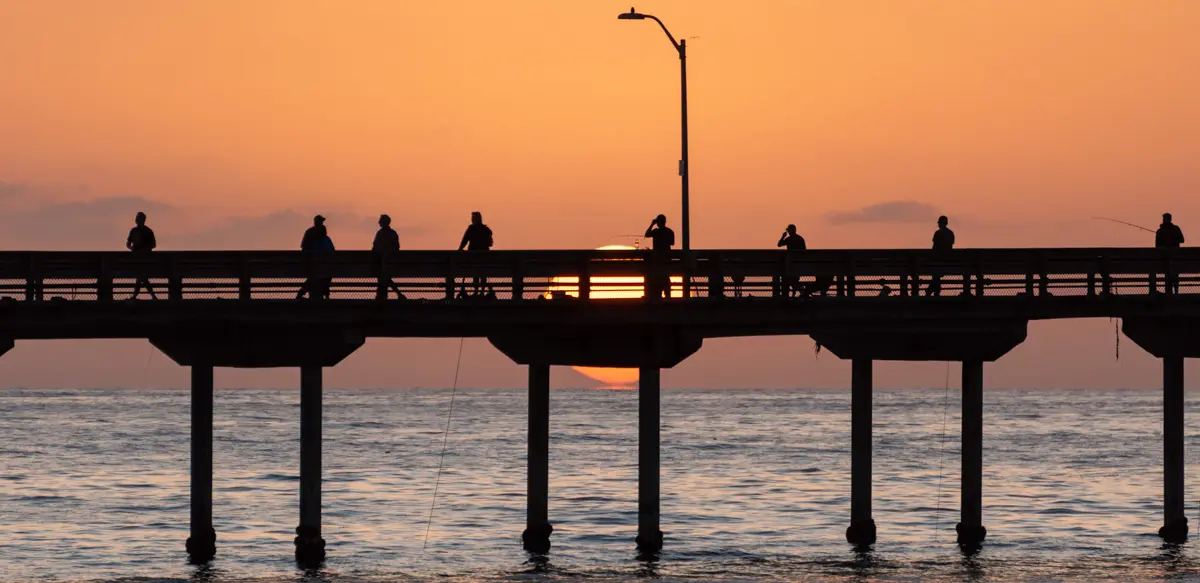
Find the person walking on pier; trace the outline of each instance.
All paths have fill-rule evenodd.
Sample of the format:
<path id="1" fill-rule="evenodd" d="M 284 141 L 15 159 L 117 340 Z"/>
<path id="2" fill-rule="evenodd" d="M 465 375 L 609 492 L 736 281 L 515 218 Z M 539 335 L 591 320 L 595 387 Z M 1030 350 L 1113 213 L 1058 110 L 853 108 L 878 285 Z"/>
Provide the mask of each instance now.
<path id="1" fill-rule="evenodd" d="M 940 251 L 944 252 L 952 250 L 955 242 L 955 236 L 952 230 L 948 229 L 948 218 L 945 216 L 940 216 L 938 220 L 938 229 L 935 233 L 932 239 L 932 249 L 935 251 Z M 940 296 L 941 286 L 941 274 L 936 272 L 931 277 L 931 282 L 926 291 L 926 295 L 931 296 Z M 964 278 L 964 290 L 966 290 L 968 284 Z"/>
<path id="2" fill-rule="evenodd" d="M 806 250 L 806 244 L 804 238 L 797 233 L 797 227 L 793 224 L 788 224 L 777 244 L 777 247 L 784 247 L 789 251 L 793 251 Z M 803 288 L 799 281 L 799 276 L 792 275 L 788 275 L 781 278 L 780 285 L 780 294 L 786 297 L 791 297 L 796 294 L 802 294 Z"/>
<path id="3" fill-rule="evenodd" d="M 481 212 L 475 210 L 471 215 L 471 223 L 465 231 L 459 245 L 458 250 L 477 251 L 489 251 L 494 244 L 492 229 L 482 222 Z M 486 293 L 489 297 L 494 297 L 494 291 L 488 286 L 486 277 L 473 277 L 474 286 L 473 295 L 482 297 Z M 464 290 L 460 293 L 460 297 L 466 297 L 465 285 Z"/>
<path id="4" fill-rule="evenodd" d="M 1155 248 L 1179 248 L 1185 241 L 1184 236 L 1179 226 L 1173 223 L 1172 215 L 1169 213 L 1162 214 L 1162 223 L 1156 232 L 1155 241 Z M 1179 282 L 1177 277 L 1172 274 L 1166 274 L 1167 279 L 1165 288 L 1168 293 L 1178 294 L 1179 290 Z"/>
<path id="5" fill-rule="evenodd" d="M 156 240 L 153 230 L 145 225 L 147 217 L 144 212 L 138 212 L 135 217 L 135 225 L 128 234 L 126 246 L 128 250 L 138 253 L 147 253 L 156 248 Z M 131 300 L 139 297 L 144 284 L 152 299 L 157 299 L 154 289 L 148 278 L 137 278 Z"/>
<path id="6" fill-rule="evenodd" d="M 651 222 L 644 236 L 652 240 L 651 263 L 653 272 L 646 280 L 647 297 L 665 297 L 670 298 L 671 291 L 670 278 L 667 270 L 670 260 L 670 251 L 675 242 L 675 236 L 674 231 L 666 226 L 667 218 L 662 214 L 658 214 Z"/>
<path id="7" fill-rule="evenodd" d="M 313 226 L 307 229 L 303 236 L 300 249 L 304 252 L 331 251 L 335 250 L 332 240 L 328 235 L 324 216 L 316 215 L 313 220 Z M 310 299 L 329 298 L 332 278 L 317 277 L 310 277 L 302 285 L 296 298 L 301 299 L 307 295 Z"/>
<path id="8" fill-rule="evenodd" d="M 388 288 L 395 291 L 398 299 L 405 299 L 404 295 L 391 278 L 387 276 L 386 267 L 388 257 L 391 253 L 398 252 L 400 248 L 398 233 L 390 226 L 391 220 L 387 214 L 381 214 L 378 223 L 380 228 L 375 235 L 372 246 L 372 251 L 375 255 L 379 272 L 376 300 L 387 300 Z"/>

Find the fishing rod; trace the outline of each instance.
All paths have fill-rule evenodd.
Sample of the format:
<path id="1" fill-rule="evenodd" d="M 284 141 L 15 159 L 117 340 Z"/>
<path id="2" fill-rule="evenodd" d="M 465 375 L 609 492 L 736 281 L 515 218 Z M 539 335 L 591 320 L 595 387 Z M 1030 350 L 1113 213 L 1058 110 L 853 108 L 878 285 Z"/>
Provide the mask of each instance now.
<path id="1" fill-rule="evenodd" d="M 1117 223 L 1132 227 L 1151 233 L 1155 233 L 1156 231 L 1152 229 L 1148 228 L 1132 223 L 1116 219 L 1105 217 L 1092 217 L 1092 219 L 1099 220 L 1103 220 Z"/>

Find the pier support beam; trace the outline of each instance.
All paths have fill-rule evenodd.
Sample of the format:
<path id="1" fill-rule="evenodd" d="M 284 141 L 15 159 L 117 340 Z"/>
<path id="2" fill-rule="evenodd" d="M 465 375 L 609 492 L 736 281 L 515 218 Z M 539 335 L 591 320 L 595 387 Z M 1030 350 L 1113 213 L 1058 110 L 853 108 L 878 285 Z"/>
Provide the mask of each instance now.
<path id="1" fill-rule="evenodd" d="M 640 371 L 639 392 L 638 521 L 638 533 L 636 540 L 638 551 L 649 554 L 656 553 L 662 549 L 663 539 L 660 522 L 660 369 L 656 367 L 641 367 Z"/>
<path id="2" fill-rule="evenodd" d="M 962 424 L 961 517 L 956 527 L 958 543 L 965 547 L 976 547 L 986 538 L 987 530 L 982 524 L 982 414 L 983 362 L 979 360 L 962 361 Z"/>
<path id="3" fill-rule="evenodd" d="M 872 516 L 871 506 L 872 488 L 872 394 L 873 390 L 872 367 L 872 359 L 856 358 L 852 360 L 851 447 L 851 521 L 846 533 L 847 541 L 858 546 L 868 546 L 876 541 L 876 526 Z"/>
<path id="4" fill-rule="evenodd" d="M 550 365 L 532 363 L 529 367 L 529 381 L 527 479 L 527 515 L 526 528 L 522 536 L 523 547 L 527 551 L 540 554 L 548 552 L 551 546 L 550 537 L 553 530 L 548 518 L 549 417 L 549 395 Z"/>
<path id="5" fill-rule="evenodd" d="M 1183 542 L 1187 540 L 1189 530 L 1185 513 L 1185 462 L 1184 458 L 1185 424 L 1184 358 L 1180 356 L 1168 356 L 1163 359 L 1163 408 L 1164 498 L 1164 526 L 1160 528 L 1159 535 L 1168 542 Z"/>
<path id="6" fill-rule="evenodd" d="M 206 563 L 215 556 L 216 535 L 212 520 L 213 432 L 213 369 L 212 365 L 194 364 L 191 368 L 191 452 L 190 485 L 190 532 L 185 547 L 192 563 Z"/>
<path id="7" fill-rule="evenodd" d="M 325 558 L 325 542 L 321 537 L 321 488 L 322 408 L 322 367 L 318 365 L 305 365 L 301 367 L 300 424 L 301 443 L 300 448 L 300 522 L 296 529 L 295 554 L 297 562 L 307 565 L 318 564 Z"/>

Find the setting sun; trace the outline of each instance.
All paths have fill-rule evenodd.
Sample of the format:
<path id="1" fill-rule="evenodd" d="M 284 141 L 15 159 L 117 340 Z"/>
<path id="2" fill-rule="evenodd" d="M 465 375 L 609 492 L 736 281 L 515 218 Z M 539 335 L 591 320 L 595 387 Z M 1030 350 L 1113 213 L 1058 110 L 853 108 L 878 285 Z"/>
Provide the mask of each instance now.
<path id="1" fill-rule="evenodd" d="M 597 276 L 590 278 L 591 288 L 590 297 L 594 299 L 627 299 L 640 298 L 645 295 L 644 281 L 642 277 Z M 638 380 L 638 369 L 591 367 L 575 366 L 573 370 L 602 383 L 608 388 L 615 387 L 634 387 Z M 572 276 L 554 277 L 546 295 L 549 300 L 559 294 L 571 297 L 579 297 L 579 278 Z M 682 277 L 671 277 L 672 288 L 671 298 L 683 298 Z M 638 246 L 618 245 L 607 245 L 596 249 L 600 250 L 636 250 Z"/>

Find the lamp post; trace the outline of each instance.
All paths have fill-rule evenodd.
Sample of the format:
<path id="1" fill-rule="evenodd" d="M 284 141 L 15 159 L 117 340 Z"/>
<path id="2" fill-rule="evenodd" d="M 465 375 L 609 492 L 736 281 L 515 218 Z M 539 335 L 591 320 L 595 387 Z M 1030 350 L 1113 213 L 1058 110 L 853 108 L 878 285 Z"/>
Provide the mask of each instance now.
<path id="1" fill-rule="evenodd" d="M 690 226 L 688 140 L 687 89 L 686 60 L 686 40 L 677 41 L 665 26 L 660 19 L 652 15 L 639 13 L 632 7 L 629 12 L 618 14 L 618 20 L 639 20 L 650 19 L 658 23 L 678 53 L 681 67 L 681 84 L 682 150 L 679 170 L 682 184 L 682 249 L 686 252 L 690 250 Z M 685 288 L 687 285 L 687 278 L 685 278 Z"/>

